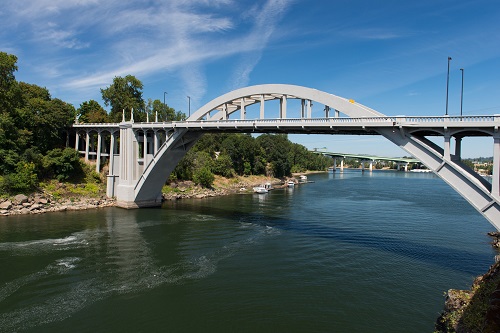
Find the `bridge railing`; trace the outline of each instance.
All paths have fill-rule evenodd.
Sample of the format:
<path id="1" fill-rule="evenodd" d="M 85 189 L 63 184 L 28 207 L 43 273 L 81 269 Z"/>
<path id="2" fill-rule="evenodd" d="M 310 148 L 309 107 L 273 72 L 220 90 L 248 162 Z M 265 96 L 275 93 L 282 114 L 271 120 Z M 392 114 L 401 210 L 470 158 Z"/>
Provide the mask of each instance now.
<path id="1" fill-rule="evenodd" d="M 266 124 L 270 125 L 287 124 L 299 124 L 303 125 L 312 124 L 342 124 L 346 125 L 351 124 L 373 124 L 398 125 L 410 125 L 421 124 L 442 126 L 447 123 L 456 123 L 462 126 L 468 123 L 483 124 L 498 122 L 500 123 L 500 115 L 472 115 L 468 116 L 392 116 L 370 117 L 361 117 L 357 118 L 345 117 L 313 118 L 283 118 L 255 119 L 238 119 L 216 120 L 190 120 L 167 122 L 140 122 L 134 123 L 134 127 L 183 127 L 191 125 L 220 125 L 224 124 L 241 125 L 253 125 Z M 120 126 L 120 123 L 77 123 L 72 126 L 78 128 L 116 128 Z"/>

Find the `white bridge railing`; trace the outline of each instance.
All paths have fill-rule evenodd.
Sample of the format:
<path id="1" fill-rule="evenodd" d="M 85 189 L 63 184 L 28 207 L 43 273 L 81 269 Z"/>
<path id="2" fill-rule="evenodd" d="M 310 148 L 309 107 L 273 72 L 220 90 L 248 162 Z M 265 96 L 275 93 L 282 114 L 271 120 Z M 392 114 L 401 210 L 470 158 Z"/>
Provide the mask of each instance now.
<path id="1" fill-rule="evenodd" d="M 437 127 L 449 126 L 458 127 L 481 127 L 496 126 L 500 125 L 500 115 L 474 115 L 472 116 L 397 116 L 365 117 L 353 118 L 349 117 L 327 118 L 295 118 L 247 119 L 209 120 L 189 120 L 168 122 L 137 122 L 133 124 L 133 128 L 174 128 L 178 127 L 187 128 L 193 127 L 200 128 L 205 128 L 221 126 L 235 126 L 284 125 L 306 125 L 319 126 L 323 125 L 332 126 L 352 125 L 359 126 L 406 126 Z M 75 128 L 118 128 L 121 123 L 77 123 L 72 126 Z"/>

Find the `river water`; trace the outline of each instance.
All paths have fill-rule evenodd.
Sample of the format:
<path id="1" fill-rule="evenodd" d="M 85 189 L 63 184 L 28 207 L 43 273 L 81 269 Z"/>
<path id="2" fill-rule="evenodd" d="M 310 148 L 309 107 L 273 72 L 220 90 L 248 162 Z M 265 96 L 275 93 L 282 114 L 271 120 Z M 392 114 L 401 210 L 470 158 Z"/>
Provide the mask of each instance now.
<path id="1" fill-rule="evenodd" d="M 349 170 L 342 173 L 309 175 L 311 182 L 291 189 L 276 189 L 265 195 L 251 194 L 167 202 L 162 208 L 133 210 L 111 208 L 89 211 L 52 213 L 43 215 L 0 218 L 0 332 L 328 332 L 432 332 L 434 323 L 444 304 L 444 292 L 450 288 L 469 288 L 475 276 L 486 272 L 495 254 L 485 233 L 494 228 L 463 199 L 435 175 L 384 171 L 364 172 Z"/>

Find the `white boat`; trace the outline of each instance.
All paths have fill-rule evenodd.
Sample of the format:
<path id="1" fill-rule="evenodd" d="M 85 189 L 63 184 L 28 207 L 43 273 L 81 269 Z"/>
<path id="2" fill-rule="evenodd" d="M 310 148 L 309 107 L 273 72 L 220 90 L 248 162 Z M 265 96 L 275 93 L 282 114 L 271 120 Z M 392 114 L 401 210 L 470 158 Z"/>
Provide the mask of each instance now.
<path id="1" fill-rule="evenodd" d="M 308 179 L 306 175 L 300 175 L 299 178 L 300 181 L 303 182 L 307 182 Z"/>
<path id="2" fill-rule="evenodd" d="M 423 173 L 428 172 L 432 172 L 432 170 L 426 169 L 414 169 L 410 170 L 410 172 Z"/>
<path id="3" fill-rule="evenodd" d="M 259 187 L 254 187 L 253 189 L 254 193 L 261 194 L 269 193 L 268 192 L 268 191 L 265 187 L 261 186 L 257 186 Z"/>
<path id="4" fill-rule="evenodd" d="M 287 183 L 287 187 L 294 187 L 295 186 L 295 182 L 293 181 L 288 181 Z"/>

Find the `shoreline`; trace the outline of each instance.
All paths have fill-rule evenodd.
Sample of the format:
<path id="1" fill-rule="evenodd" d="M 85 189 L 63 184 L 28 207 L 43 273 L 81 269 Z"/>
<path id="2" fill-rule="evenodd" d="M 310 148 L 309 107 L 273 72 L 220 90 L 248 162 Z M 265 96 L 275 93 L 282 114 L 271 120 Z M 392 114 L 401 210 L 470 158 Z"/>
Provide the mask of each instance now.
<path id="1" fill-rule="evenodd" d="M 75 211 L 111 207 L 116 205 L 116 198 L 108 198 L 104 195 L 96 197 L 81 197 L 69 196 L 64 199 L 56 199 L 52 195 L 45 193 L 35 193 L 28 195 L 20 194 L 7 199 L 0 199 L 0 216 L 5 216 L 41 214 L 53 212 Z M 274 186 L 278 186 L 288 179 L 283 180 L 275 178 L 263 176 L 257 176 L 237 177 L 229 179 L 217 176 L 213 188 L 202 188 L 191 181 L 173 182 L 174 186 L 167 186 L 172 190 L 168 192 L 162 191 L 162 195 L 163 201 L 168 201 L 184 199 L 198 199 L 235 194 L 253 193 L 253 187 L 269 182 Z"/>
<path id="2" fill-rule="evenodd" d="M 95 209 L 115 206 L 116 199 L 112 198 L 101 197 L 95 198 L 90 198 L 90 197 L 79 199 L 70 198 L 62 200 L 52 199 L 50 195 L 40 194 L 36 194 L 28 196 L 21 194 L 6 200 L 0 201 L 0 216 L 24 215 L 41 214 L 53 212 L 72 211 Z"/>

